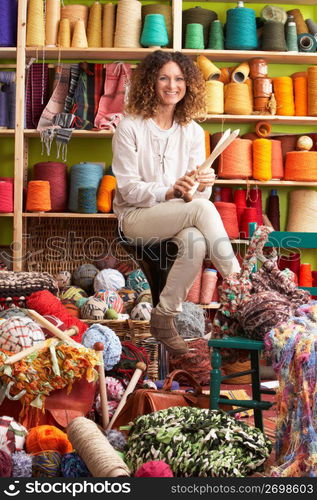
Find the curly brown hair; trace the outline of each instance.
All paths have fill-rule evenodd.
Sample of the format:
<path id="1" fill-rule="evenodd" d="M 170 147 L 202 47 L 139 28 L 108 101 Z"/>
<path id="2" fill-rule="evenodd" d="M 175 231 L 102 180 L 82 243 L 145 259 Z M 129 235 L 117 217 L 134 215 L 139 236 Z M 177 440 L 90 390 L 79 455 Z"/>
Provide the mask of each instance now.
<path id="1" fill-rule="evenodd" d="M 206 95 L 205 82 L 200 71 L 191 59 L 180 52 L 165 52 L 161 50 L 157 50 L 146 57 L 137 67 L 133 72 L 127 105 L 125 109 L 128 114 L 145 118 L 149 118 L 154 117 L 157 113 L 160 102 L 155 89 L 158 77 L 159 70 L 168 62 L 174 62 L 178 64 L 184 76 L 186 85 L 186 93 L 183 99 L 177 103 L 175 110 L 174 118 L 179 124 L 184 125 L 190 122 L 192 119 L 205 116 L 206 112 Z"/>

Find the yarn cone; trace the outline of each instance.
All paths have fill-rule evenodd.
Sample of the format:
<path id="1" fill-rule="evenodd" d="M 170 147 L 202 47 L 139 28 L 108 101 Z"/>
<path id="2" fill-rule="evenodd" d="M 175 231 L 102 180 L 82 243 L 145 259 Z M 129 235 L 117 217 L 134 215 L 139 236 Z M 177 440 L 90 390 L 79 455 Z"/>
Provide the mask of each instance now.
<path id="1" fill-rule="evenodd" d="M 71 46 L 74 48 L 88 48 L 88 42 L 87 40 L 85 26 L 84 21 L 80 20 L 78 20 L 75 25 Z"/>
<path id="2" fill-rule="evenodd" d="M 71 44 L 71 36 L 70 23 L 68 18 L 65 18 L 60 20 L 59 26 L 58 45 L 63 48 L 69 48 Z"/>
<path id="3" fill-rule="evenodd" d="M 112 4 L 105 4 L 103 7 L 103 16 L 102 39 L 102 47 L 113 47 L 114 43 L 115 20 L 115 12 L 116 6 Z"/>
<path id="4" fill-rule="evenodd" d="M 93 47 L 100 48 L 102 45 L 102 7 L 99 2 L 95 2 L 90 8 L 88 24 L 87 32 L 88 46 Z"/>
<path id="5" fill-rule="evenodd" d="M 45 44 L 45 28 L 44 17 L 43 0 L 29 0 L 28 6 L 27 17 L 27 25 L 26 46 L 32 46 L 43 47 Z"/>

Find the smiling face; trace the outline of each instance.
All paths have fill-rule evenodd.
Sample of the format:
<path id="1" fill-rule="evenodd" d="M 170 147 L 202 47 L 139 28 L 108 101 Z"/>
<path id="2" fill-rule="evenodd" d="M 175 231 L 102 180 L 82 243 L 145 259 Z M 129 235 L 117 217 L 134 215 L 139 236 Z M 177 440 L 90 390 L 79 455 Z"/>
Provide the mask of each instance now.
<path id="1" fill-rule="evenodd" d="M 162 67 L 159 71 L 156 86 L 156 92 L 159 98 L 160 103 L 164 107 L 175 107 L 178 102 L 182 100 L 185 95 L 186 91 L 186 84 L 185 79 L 183 73 L 177 63 L 171 61 L 162 66 Z"/>

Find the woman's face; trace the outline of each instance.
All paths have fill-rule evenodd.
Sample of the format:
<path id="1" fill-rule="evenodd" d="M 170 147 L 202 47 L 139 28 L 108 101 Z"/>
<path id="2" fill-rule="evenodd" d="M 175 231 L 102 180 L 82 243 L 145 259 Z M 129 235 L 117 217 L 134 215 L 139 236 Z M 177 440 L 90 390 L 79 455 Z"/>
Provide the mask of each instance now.
<path id="1" fill-rule="evenodd" d="M 159 71 L 157 80 L 156 85 L 156 92 L 162 105 L 165 106 L 175 106 L 178 102 L 182 100 L 185 95 L 186 91 L 186 85 L 184 76 L 182 71 L 178 64 L 174 62 L 170 61 L 163 66 Z"/>

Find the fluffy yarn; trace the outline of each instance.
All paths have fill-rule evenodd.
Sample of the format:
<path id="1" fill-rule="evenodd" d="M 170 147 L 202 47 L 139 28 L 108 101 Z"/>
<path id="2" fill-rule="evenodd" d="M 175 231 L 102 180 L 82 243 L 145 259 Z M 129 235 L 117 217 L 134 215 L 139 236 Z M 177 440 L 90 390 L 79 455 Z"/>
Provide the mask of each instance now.
<path id="1" fill-rule="evenodd" d="M 117 313 L 121 313 L 123 310 L 124 304 L 122 299 L 118 293 L 116 291 L 112 290 L 101 290 L 97 292 L 96 292 L 94 296 L 100 299 L 107 304 L 107 309 L 112 309 L 116 311 Z"/>
<path id="2" fill-rule="evenodd" d="M 82 343 L 85 347 L 92 348 L 96 342 L 102 342 L 104 345 L 103 357 L 105 369 L 106 371 L 110 370 L 119 362 L 122 350 L 121 342 L 118 336 L 109 328 L 103 325 L 98 324 L 94 324 L 85 332 L 82 339 Z"/>
<path id="3" fill-rule="evenodd" d="M 169 465 L 165 461 L 161 460 L 155 461 L 150 461 L 143 464 L 135 473 L 135 477 L 174 477 L 173 473 Z"/>
<path id="4" fill-rule="evenodd" d="M 44 334 L 40 326 L 28 317 L 12 317 L 0 323 L 0 348 L 12 352 L 16 353 L 26 348 L 31 346 L 37 342 L 45 340 Z"/>
<path id="5" fill-rule="evenodd" d="M 88 299 L 81 308 L 80 311 L 81 318 L 86 319 L 97 320 L 101 320 L 103 319 L 108 308 L 107 303 L 100 298 L 93 296 L 88 298 Z"/>
<path id="6" fill-rule="evenodd" d="M 96 266 L 89 264 L 84 264 L 80 266 L 75 270 L 73 274 L 72 279 L 73 284 L 81 288 L 90 293 L 93 289 L 93 285 L 95 276 L 99 272 Z"/>
<path id="7" fill-rule="evenodd" d="M 61 471 L 63 477 L 73 478 L 82 477 L 92 477 L 86 465 L 79 455 L 75 452 L 65 454 L 62 458 L 61 465 Z"/>
<path id="8" fill-rule="evenodd" d="M 73 300 L 63 299 L 61 301 L 64 307 L 66 308 L 70 315 L 76 318 L 79 318 L 80 314 L 80 312 L 79 308 Z"/>
<path id="9" fill-rule="evenodd" d="M 191 302 L 184 302 L 182 305 L 182 312 L 177 315 L 174 319 L 175 325 L 178 331 L 183 338 L 195 338 L 204 336 L 205 332 L 205 319 L 204 310 L 197 305 Z"/>
<path id="10" fill-rule="evenodd" d="M 139 293 L 150 288 L 149 284 L 142 270 L 141 269 L 137 269 L 129 273 L 129 274 L 127 278 L 126 283 L 127 288 L 130 288 L 134 290 Z"/>
<path id="11" fill-rule="evenodd" d="M 25 442 L 25 438 L 28 433 L 27 429 L 19 423 L 15 421 L 13 417 L 7 416 L 0 416 L 0 443 L 6 443 L 1 445 L 1 449 L 5 451 L 10 454 L 23 449 Z"/>
<path id="12" fill-rule="evenodd" d="M 125 435 L 121 432 L 116 430 L 108 430 L 104 433 L 110 443 L 116 450 L 124 452 L 126 445 L 126 439 Z"/>
<path id="13" fill-rule="evenodd" d="M 57 282 L 59 290 L 61 291 L 62 290 L 66 287 L 70 286 L 71 282 L 71 274 L 69 271 L 65 270 L 64 270 L 62 271 L 61 271 L 54 277 Z"/>
<path id="14" fill-rule="evenodd" d="M 12 471 L 12 459 L 11 454 L 8 453 L 2 449 L 0 449 L 0 477 L 11 477 Z"/>
<path id="15" fill-rule="evenodd" d="M 12 477 L 32 477 L 32 456 L 25 453 L 25 451 L 20 451 L 12 454 Z"/>
<path id="16" fill-rule="evenodd" d="M 64 288 L 64 289 L 59 295 L 60 300 L 71 300 L 75 302 L 81 298 L 83 297 L 87 297 L 87 295 L 86 291 L 81 288 L 77 286 L 71 286 Z"/>
<path id="17" fill-rule="evenodd" d="M 32 473 L 33 477 L 61 477 L 61 464 L 62 456 L 59 452 L 55 451 L 45 451 L 33 455 L 32 462 Z"/>
<path id="18" fill-rule="evenodd" d="M 119 402 L 122 398 L 125 391 L 125 388 L 123 384 L 117 379 L 113 377 L 106 377 L 106 383 L 107 395 L 109 400 L 117 401 Z"/>
<path id="19" fill-rule="evenodd" d="M 31 428 L 29 431 L 29 433 L 26 439 L 26 451 L 33 454 L 44 451 L 56 451 L 62 454 L 70 452 L 73 450 L 72 446 L 66 434 L 55 426 L 47 425 L 41 425 Z"/>
<path id="20" fill-rule="evenodd" d="M 97 292 L 103 290 L 112 290 L 116 291 L 125 286 L 125 279 L 123 275 L 118 271 L 114 269 L 104 269 L 98 273 L 94 279 L 94 291 Z"/>
<path id="21" fill-rule="evenodd" d="M 151 317 L 151 312 L 153 307 L 151 303 L 147 302 L 142 302 L 138 304 L 132 309 L 132 310 L 130 314 L 131 315 L 131 319 L 142 321 L 150 321 Z"/>

